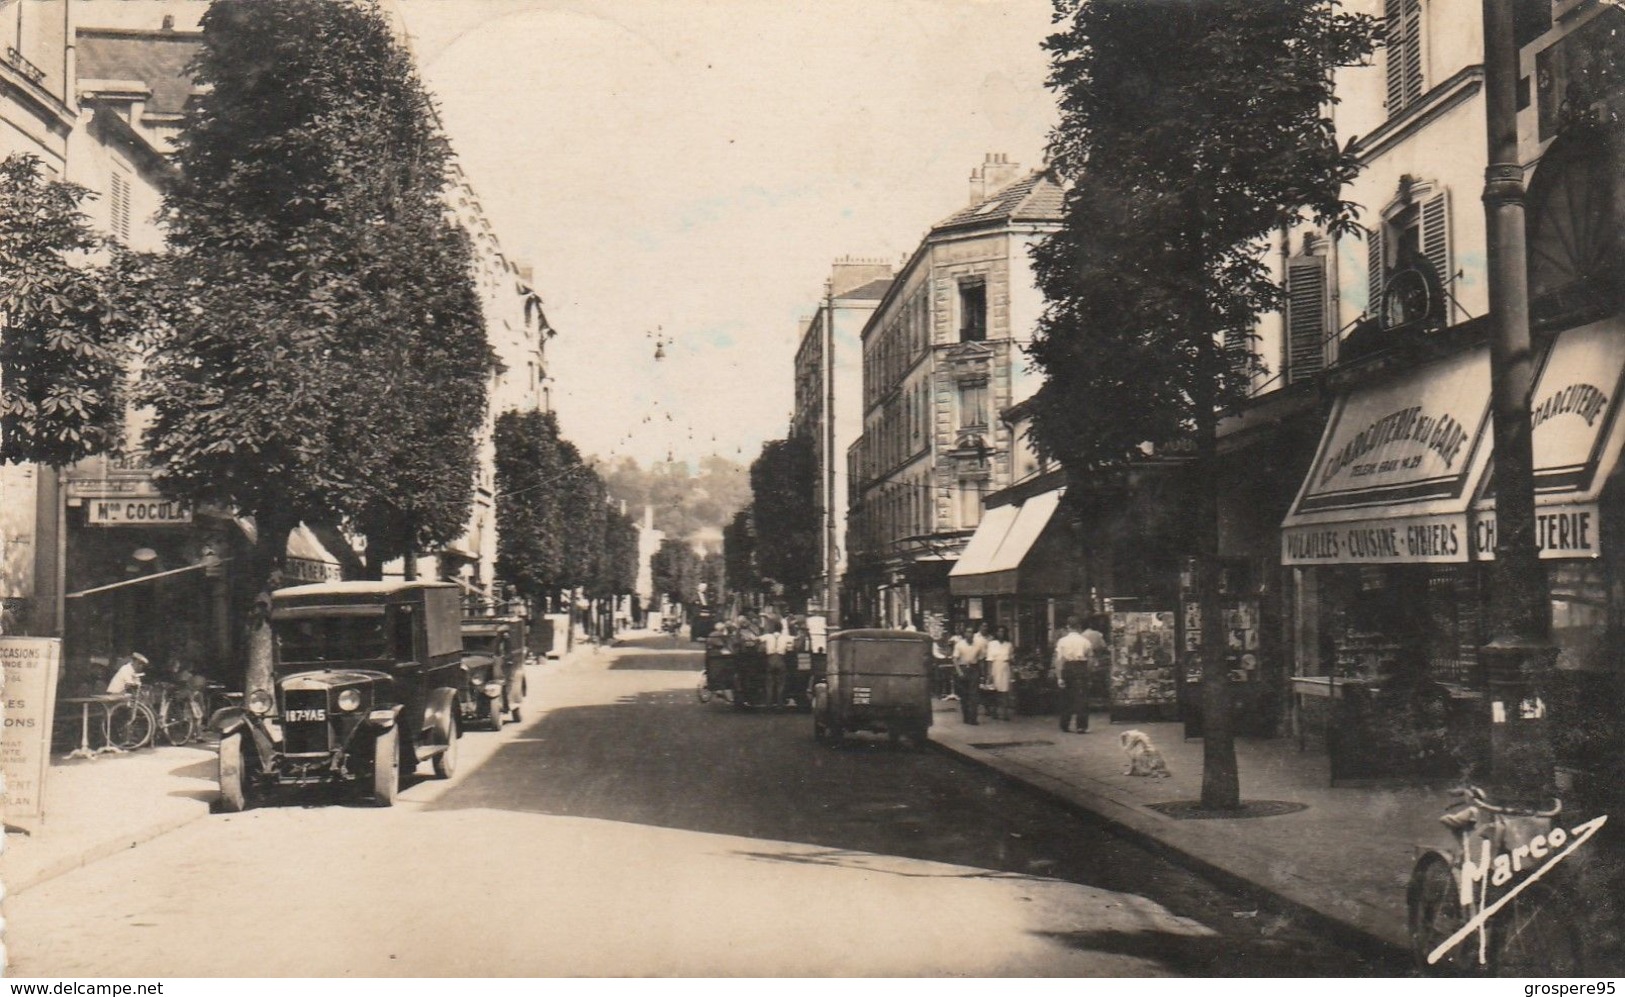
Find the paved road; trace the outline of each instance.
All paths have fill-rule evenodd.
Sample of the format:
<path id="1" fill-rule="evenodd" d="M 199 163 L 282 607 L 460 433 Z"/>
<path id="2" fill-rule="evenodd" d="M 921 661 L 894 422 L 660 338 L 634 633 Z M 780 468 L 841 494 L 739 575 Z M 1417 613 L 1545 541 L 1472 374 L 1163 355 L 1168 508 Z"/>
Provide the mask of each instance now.
<path id="1" fill-rule="evenodd" d="M 531 682 L 541 701 L 521 726 L 464 736 L 462 771 L 450 782 L 419 781 L 393 810 L 295 801 L 204 821 L 31 890 L 7 904 L 15 975 L 356 975 L 1345 975 L 1398 970 L 1366 963 L 1274 913 L 1228 895 L 1093 824 L 932 751 L 896 750 L 878 738 L 831 749 L 814 744 L 807 716 L 698 705 L 694 697 L 699 655 L 662 638 L 541 668 Z"/>

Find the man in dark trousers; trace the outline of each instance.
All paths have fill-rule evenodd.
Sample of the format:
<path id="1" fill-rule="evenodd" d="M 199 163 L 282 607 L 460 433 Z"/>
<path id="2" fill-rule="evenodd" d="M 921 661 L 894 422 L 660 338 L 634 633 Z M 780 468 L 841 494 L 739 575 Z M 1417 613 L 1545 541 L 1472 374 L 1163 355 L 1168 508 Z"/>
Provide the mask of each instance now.
<path id="1" fill-rule="evenodd" d="M 1056 643 L 1054 653 L 1054 667 L 1060 692 L 1059 730 L 1067 733 L 1076 721 L 1076 732 L 1085 733 L 1089 730 L 1088 691 L 1093 648 L 1082 632 L 1081 622 L 1075 617 L 1068 620 L 1065 633 Z"/>
<path id="2" fill-rule="evenodd" d="M 972 624 L 966 622 L 961 635 L 954 638 L 951 655 L 963 721 L 973 725 L 979 723 L 980 685 L 986 644 L 979 639 Z"/>

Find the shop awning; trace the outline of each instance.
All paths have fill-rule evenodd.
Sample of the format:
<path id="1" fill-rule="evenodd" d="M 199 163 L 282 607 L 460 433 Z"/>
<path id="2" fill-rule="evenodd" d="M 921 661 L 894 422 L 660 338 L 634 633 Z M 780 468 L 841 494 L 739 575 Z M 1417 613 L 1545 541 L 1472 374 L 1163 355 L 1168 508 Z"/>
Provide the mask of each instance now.
<path id="1" fill-rule="evenodd" d="M 977 576 L 986 572 L 993 558 L 1020 512 L 1020 505 L 1010 504 L 987 509 L 971 538 L 949 573 L 951 591 L 955 594 L 967 594 L 960 591 L 960 579 Z"/>
<path id="2" fill-rule="evenodd" d="M 1537 375 L 1531 401 L 1536 509 L 1536 536 L 1542 558 L 1593 558 L 1600 554 L 1598 501 L 1625 443 L 1625 420 L 1618 415 L 1619 400 L 1625 391 L 1625 331 L 1619 318 L 1564 331 L 1557 337 Z M 1474 559 L 1494 559 L 1496 524 L 1493 467 L 1473 508 L 1472 543 Z"/>
<path id="3" fill-rule="evenodd" d="M 1468 512 L 1486 471 L 1491 446 L 1489 349 L 1480 348 L 1406 371 L 1399 376 L 1355 389 L 1336 401 L 1309 472 L 1282 527 L 1281 560 L 1288 565 L 1464 562 L 1471 557 Z"/>
<path id="4" fill-rule="evenodd" d="M 342 568 L 339 561 L 328 550 L 309 527 L 302 523 L 289 533 L 284 564 L 285 575 L 288 579 L 304 582 L 336 581 L 342 579 Z"/>
<path id="5" fill-rule="evenodd" d="M 989 511 L 984 523 L 996 513 L 1003 513 L 1011 520 L 998 545 L 992 554 L 967 570 L 961 571 L 967 560 L 963 558 L 950 574 L 950 590 L 955 595 L 978 596 L 1014 594 L 1019 590 L 1019 569 L 1053 516 L 1066 489 L 1058 488 L 1034 495 L 1018 505 L 1001 506 Z M 980 526 L 972 544 L 982 535 Z"/>

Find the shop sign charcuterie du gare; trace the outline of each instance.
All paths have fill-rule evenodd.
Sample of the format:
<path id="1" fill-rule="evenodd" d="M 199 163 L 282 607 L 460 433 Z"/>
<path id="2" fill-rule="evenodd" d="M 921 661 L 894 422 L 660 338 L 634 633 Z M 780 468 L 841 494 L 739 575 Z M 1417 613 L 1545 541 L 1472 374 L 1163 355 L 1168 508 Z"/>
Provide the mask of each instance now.
<path id="1" fill-rule="evenodd" d="M 57 638 L 0 635 L 0 663 L 3 667 L 3 714 L 3 735 L 0 739 L 0 773 L 4 776 L 5 820 L 8 825 L 19 825 L 40 820 L 44 814 L 43 791 L 47 772 L 62 641 Z"/>

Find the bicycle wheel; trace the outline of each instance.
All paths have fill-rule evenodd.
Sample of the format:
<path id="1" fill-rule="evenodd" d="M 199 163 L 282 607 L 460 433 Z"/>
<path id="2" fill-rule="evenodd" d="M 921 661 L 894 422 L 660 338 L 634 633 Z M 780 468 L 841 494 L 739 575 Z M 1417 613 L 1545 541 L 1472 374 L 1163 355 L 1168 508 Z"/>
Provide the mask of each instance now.
<path id="1" fill-rule="evenodd" d="M 1427 973 L 1446 976 L 1468 975 L 1483 970 L 1479 964 L 1479 939 L 1471 935 L 1432 965 L 1427 962 L 1428 956 L 1438 945 L 1451 936 L 1465 923 L 1465 912 L 1460 904 L 1456 875 L 1448 863 L 1437 854 L 1421 859 L 1412 875 L 1409 908 L 1409 928 L 1412 955 L 1418 969 Z"/>
<path id="2" fill-rule="evenodd" d="M 1580 925 L 1565 907 L 1560 898 L 1542 884 L 1523 890 L 1492 921 L 1496 975 L 1504 977 L 1578 977 L 1586 973 Z"/>
<path id="3" fill-rule="evenodd" d="M 181 746 L 195 739 L 197 733 L 195 716 L 188 700 L 169 697 L 164 700 L 158 713 L 158 726 L 168 744 Z"/>
<path id="4" fill-rule="evenodd" d="M 133 750 L 147 745 L 151 742 L 156 724 L 151 710 L 143 704 L 135 701 L 128 701 L 114 706 L 109 710 L 108 725 L 111 743 L 125 750 Z"/>

